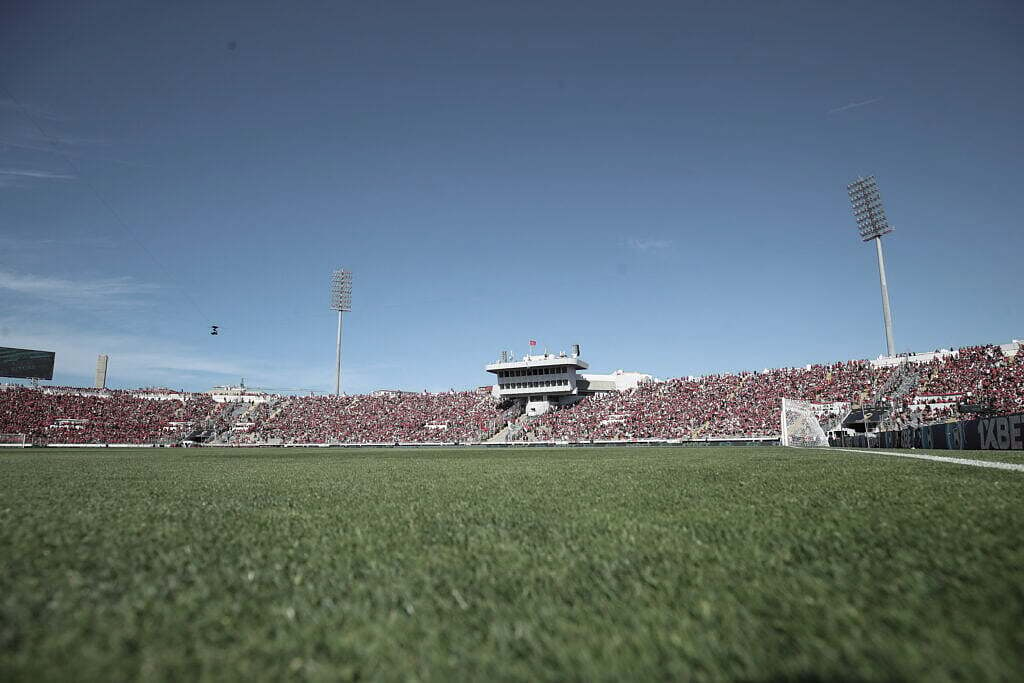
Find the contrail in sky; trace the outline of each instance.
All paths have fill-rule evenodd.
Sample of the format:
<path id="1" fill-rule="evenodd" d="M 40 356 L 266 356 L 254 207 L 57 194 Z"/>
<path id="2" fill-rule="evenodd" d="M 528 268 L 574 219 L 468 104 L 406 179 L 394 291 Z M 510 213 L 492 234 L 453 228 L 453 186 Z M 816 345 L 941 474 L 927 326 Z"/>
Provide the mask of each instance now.
<path id="1" fill-rule="evenodd" d="M 832 109 L 828 111 L 829 115 L 852 109 L 869 105 L 879 101 L 883 98 L 873 98 L 868 100 L 857 102 L 852 102 L 837 108 Z"/>

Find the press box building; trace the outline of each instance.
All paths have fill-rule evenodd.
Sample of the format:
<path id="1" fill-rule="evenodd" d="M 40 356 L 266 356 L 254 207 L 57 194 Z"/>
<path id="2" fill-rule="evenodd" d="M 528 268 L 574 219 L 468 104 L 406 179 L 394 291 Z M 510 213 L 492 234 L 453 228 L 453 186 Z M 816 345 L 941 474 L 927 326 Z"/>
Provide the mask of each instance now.
<path id="1" fill-rule="evenodd" d="M 529 415 L 540 415 L 555 407 L 575 403 L 585 396 L 597 393 L 629 390 L 644 382 L 653 381 L 653 377 L 642 373 L 618 371 L 605 375 L 585 373 L 580 372 L 589 369 L 589 364 L 580 357 L 578 344 L 571 353 L 527 355 L 517 360 L 508 352 L 503 352 L 497 362 L 486 365 L 485 369 L 495 375 L 496 381 L 492 389 L 493 395 L 500 400 L 519 400 L 525 404 L 525 412 Z"/>

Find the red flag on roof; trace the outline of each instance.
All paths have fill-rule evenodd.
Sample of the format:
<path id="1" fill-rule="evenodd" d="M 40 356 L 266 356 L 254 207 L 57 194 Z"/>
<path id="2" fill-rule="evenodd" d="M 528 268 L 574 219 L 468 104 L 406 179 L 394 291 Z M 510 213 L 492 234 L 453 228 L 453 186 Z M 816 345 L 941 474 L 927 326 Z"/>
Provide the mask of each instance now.
<path id="1" fill-rule="evenodd" d="M 530 340 L 529 341 L 529 345 L 532 347 L 537 345 L 537 341 L 532 339 Z"/>

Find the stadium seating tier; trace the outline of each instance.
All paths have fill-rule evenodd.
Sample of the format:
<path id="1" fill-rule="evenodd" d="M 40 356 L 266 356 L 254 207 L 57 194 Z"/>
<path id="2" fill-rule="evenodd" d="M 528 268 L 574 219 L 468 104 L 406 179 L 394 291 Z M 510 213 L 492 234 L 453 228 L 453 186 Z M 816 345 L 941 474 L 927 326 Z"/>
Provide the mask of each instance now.
<path id="1" fill-rule="evenodd" d="M 1024 358 L 1005 356 L 997 345 L 966 347 L 955 353 L 910 366 L 910 383 L 897 375 L 899 366 L 877 367 L 864 360 L 751 373 L 721 374 L 648 383 L 626 392 L 592 395 L 568 407 L 522 421 L 509 437 L 514 440 L 687 439 L 776 436 L 779 432 L 780 400 L 783 396 L 821 403 L 844 402 L 855 404 L 878 399 L 891 404 L 890 426 L 900 427 L 974 416 L 957 412 L 962 404 L 982 405 L 1001 415 L 1024 411 Z M 26 434 L 31 441 L 55 443 L 170 443 L 202 429 L 227 443 L 383 443 L 468 442 L 486 440 L 519 415 L 482 392 L 406 393 L 346 396 L 282 397 L 245 409 L 215 404 L 208 394 L 192 394 L 167 390 L 101 391 L 63 387 L 31 388 L 7 385 L 0 393 L 0 433 Z"/>

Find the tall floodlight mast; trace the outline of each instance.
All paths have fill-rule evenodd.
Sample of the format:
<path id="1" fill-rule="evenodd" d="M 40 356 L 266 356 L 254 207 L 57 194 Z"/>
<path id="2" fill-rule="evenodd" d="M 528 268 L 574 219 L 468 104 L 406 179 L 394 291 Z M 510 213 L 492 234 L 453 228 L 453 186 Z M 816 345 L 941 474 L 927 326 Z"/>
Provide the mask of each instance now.
<path id="1" fill-rule="evenodd" d="M 341 387 L 341 352 L 343 321 L 343 312 L 351 312 L 352 280 L 352 272 L 343 269 L 334 271 L 331 278 L 331 308 L 338 312 L 338 319 L 336 353 L 336 377 L 335 396 L 340 395 Z"/>
<path id="2" fill-rule="evenodd" d="M 875 240 L 879 272 L 884 324 L 888 356 L 895 356 L 894 335 L 881 238 L 894 230 L 888 223 L 874 175 L 856 180 L 847 187 L 860 234 L 864 242 Z"/>

